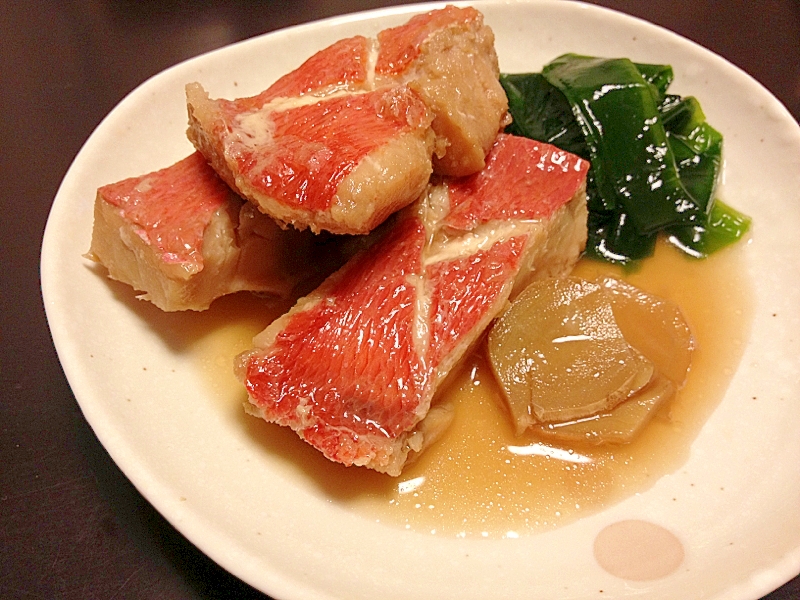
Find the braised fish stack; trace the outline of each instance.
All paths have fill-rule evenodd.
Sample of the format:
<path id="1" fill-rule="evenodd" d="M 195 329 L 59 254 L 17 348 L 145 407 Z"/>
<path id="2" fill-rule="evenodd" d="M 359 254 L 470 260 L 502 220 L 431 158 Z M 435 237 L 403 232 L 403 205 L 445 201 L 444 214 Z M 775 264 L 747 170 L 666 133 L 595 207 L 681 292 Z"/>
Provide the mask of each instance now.
<path id="1" fill-rule="evenodd" d="M 466 175 L 480 170 L 494 138 L 507 122 L 507 100 L 498 80 L 499 72 L 493 35 L 477 10 L 449 7 L 412 18 L 406 25 L 382 31 L 375 40 L 360 36 L 342 40 L 323 50 L 256 96 L 234 100 L 212 99 L 199 83 L 188 84 L 189 138 L 231 187 L 278 221 L 302 229 L 357 234 L 368 233 L 392 213 L 418 199 L 433 172 L 449 175 Z"/>
<path id="2" fill-rule="evenodd" d="M 366 467 L 395 476 L 446 429 L 453 411 L 435 396 L 443 381 L 518 291 L 536 278 L 565 276 L 578 260 L 586 241 L 586 161 L 549 145 L 499 133 L 507 123 L 507 100 L 501 87 L 493 36 L 477 10 L 449 7 L 411 18 L 406 24 L 381 31 L 375 39 L 358 36 L 340 41 L 323 50 L 255 97 L 213 101 L 199 83 L 188 84 L 189 137 L 199 151 L 184 162 L 156 174 L 100 188 L 92 254 L 166 310 L 204 307 L 216 295 L 237 289 L 261 289 L 242 279 L 239 268 L 269 276 L 272 287 L 295 289 L 305 265 L 322 263 L 312 241 L 318 232 L 369 234 L 364 249 L 254 339 L 254 348 L 236 358 L 236 373 L 248 391 L 248 412 L 289 428 L 333 461 Z M 178 268 L 194 276 L 202 295 L 164 282 L 175 278 L 170 258 L 181 254 L 181 247 L 203 261 Z M 169 229 L 176 249 L 161 249 L 148 230 Z M 118 256 L 126 255 L 127 280 L 113 269 Z M 122 252 L 132 237 L 147 251 Z M 208 294 L 199 272 L 219 288 Z M 256 249 L 252 233 L 270 241 Z M 211 260 L 210 248 L 227 258 Z"/>

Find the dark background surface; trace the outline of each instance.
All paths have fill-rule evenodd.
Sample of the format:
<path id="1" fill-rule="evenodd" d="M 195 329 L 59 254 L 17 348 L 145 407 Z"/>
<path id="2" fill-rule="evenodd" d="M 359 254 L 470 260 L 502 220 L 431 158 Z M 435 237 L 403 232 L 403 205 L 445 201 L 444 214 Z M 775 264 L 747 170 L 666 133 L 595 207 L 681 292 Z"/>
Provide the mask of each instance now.
<path id="1" fill-rule="evenodd" d="M 0 412 L 0 599 L 157 599 L 267 598 L 216 566 L 185 539 L 146 502 L 113 463 L 85 421 L 65 379 L 52 346 L 41 301 L 38 263 L 42 234 L 53 197 L 74 156 L 99 122 L 126 94 L 150 76 L 179 61 L 226 44 L 286 26 L 338 14 L 404 2 L 372 0 L 313 0 L 289 2 L 242 0 L 181 2 L 177 0 L 91 0 L 71 2 L 52 1 L 0 3 L 0 185 L 2 189 L 2 250 L 0 328 L 2 402 Z M 604 0 L 596 2 L 655 22 L 704 45 L 745 70 L 767 87 L 800 119 L 800 2 L 793 0 L 663 0 L 657 3 L 634 0 Z M 800 599 L 800 576 L 766 598 L 770 600 Z"/>

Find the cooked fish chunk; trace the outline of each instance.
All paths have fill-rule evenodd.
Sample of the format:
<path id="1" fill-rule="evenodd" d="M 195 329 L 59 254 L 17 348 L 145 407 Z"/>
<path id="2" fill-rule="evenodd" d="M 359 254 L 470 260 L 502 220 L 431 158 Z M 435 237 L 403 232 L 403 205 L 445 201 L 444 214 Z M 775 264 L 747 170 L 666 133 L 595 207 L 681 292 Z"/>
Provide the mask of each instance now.
<path id="1" fill-rule="evenodd" d="M 490 145 L 507 120 L 507 100 L 498 80 L 499 74 L 492 33 L 476 10 L 449 7 L 412 18 L 407 25 L 382 31 L 376 41 L 360 36 L 344 39 L 323 50 L 256 96 L 234 100 L 212 99 L 198 82 L 187 85 L 188 137 L 232 188 L 277 220 L 300 229 L 357 234 L 369 233 L 392 213 L 418 199 L 435 168 L 443 174 L 464 175 L 481 169 Z"/>
<path id="2" fill-rule="evenodd" d="M 406 205 L 421 193 L 430 177 L 433 136 L 430 126 L 432 116 L 416 93 L 405 87 L 389 88 L 353 95 L 333 95 L 311 101 L 299 100 L 295 102 L 277 101 L 279 110 L 272 103 L 258 109 L 240 112 L 236 105 L 211 100 L 198 84 L 187 86 L 190 120 L 189 137 L 227 183 L 273 218 L 301 229 L 324 230 L 341 234 L 365 234 L 375 228 L 392 213 Z"/>
<path id="3" fill-rule="evenodd" d="M 485 158 L 497 135 L 510 121 L 507 98 L 499 82 L 499 69 L 492 30 L 484 24 L 482 14 L 473 8 L 459 8 L 448 6 L 443 9 L 416 16 L 404 25 L 382 31 L 378 36 L 379 50 L 374 76 L 378 82 L 396 79 L 406 82 L 417 91 L 434 114 L 432 126 L 436 136 L 436 151 L 433 158 L 434 173 L 451 176 L 465 176 L 483 169 Z"/>
<path id="4" fill-rule="evenodd" d="M 95 201 L 93 233 L 88 257 L 106 266 L 110 278 L 129 284 L 141 293 L 139 297 L 149 301 L 165 311 L 204 310 L 218 297 L 241 290 L 247 290 L 287 297 L 307 278 L 314 278 L 316 268 L 307 265 L 321 265 L 324 261 L 312 259 L 319 243 L 312 234 L 281 229 L 276 223 L 234 194 L 208 165 L 200 153 L 195 153 L 168 168 L 101 187 Z"/>
<path id="5" fill-rule="evenodd" d="M 501 135 L 492 149 L 485 170 L 467 178 L 434 182 L 416 203 L 404 210 L 379 242 L 357 256 L 256 337 L 253 349 L 237 358 L 237 374 L 249 392 L 248 412 L 292 429 L 331 460 L 348 465 L 359 465 L 397 476 L 408 459 L 426 448 L 447 424 L 447 409 L 433 402 L 439 385 L 521 286 L 535 277 L 565 274 L 575 263 L 586 241 L 585 161 L 552 147 L 521 138 Z M 468 222 L 459 216 L 466 211 L 471 216 Z"/>

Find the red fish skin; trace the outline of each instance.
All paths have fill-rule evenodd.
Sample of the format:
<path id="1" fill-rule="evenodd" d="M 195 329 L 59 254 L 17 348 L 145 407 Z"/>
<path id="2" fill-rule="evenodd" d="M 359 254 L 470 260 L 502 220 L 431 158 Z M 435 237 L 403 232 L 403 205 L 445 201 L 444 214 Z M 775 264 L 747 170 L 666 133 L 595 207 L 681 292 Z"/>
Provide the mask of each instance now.
<path id="1" fill-rule="evenodd" d="M 407 69 L 420 54 L 421 47 L 432 33 L 452 25 L 463 24 L 480 19 L 480 13 L 473 8 L 469 7 L 463 9 L 450 5 L 442 9 L 414 16 L 405 24 L 397 27 L 385 29 L 378 34 L 378 41 L 380 50 L 375 69 L 376 75 L 398 75 Z"/>
<path id="2" fill-rule="evenodd" d="M 520 235 L 493 245 L 488 249 L 463 258 L 435 263 L 427 268 L 427 277 L 432 287 L 431 301 L 429 361 L 433 368 L 438 368 L 442 360 L 456 349 L 467 334 L 485 321 L 497 299 L 508 297 L 515 276 L 518 271 L 527 240 L 527 235 Z"/>
<path id="3" fill-rule="evenodd" d="M 291 427 L 333 460 L 350 464 L 375 458 L 375 443 L 362 443 L 372 437 L 393 438 L 412 426 L 429 374 L 413 343 L 413 321 L 416 292 L 408 277 L 421 271 L 420 256 L 425 237 L 423 227 L 419 219 L 406 219 L 358 260 L 353 261 L 315 293 L 310 308 L 294 312 L 274 339 L 268 352 L 254 355 L 246 363 L 245 381 L 248 392 L 269 414 L 269 420 Z"/>
<path id="4" fill-rule="evenodd" d="M 229 132 L 236 116 L 246 112 L 261 110 L 272 101 L 281 98 L 295 98 L 314 92 L 322 94 L 343 90 L 358 91 L 367 91 L 369 53 L 373 43 L 363 35 L 340 40 L 314 54 L 297 68 L 281 77 L 265 90 L 254 96 L 230 100 L 222 98 L 215 100 L 220 118 L 211 132 L 217 135 Z"/>
<path id="5" fill-rule="evenodd" d="M 119 208 L 123 216 L 136 227 L 138 235 L 151 247 L 155 248 L 164 262 L 183 264 L 186 270 L 191 273 L 201 270 L 203 265 L 203 239 L 205 231 L 214 213 L 236 196 L 207 164 L 202 154 L 196 152 L 172 166 L 142 176 L 130 178 L 99 188 L 98 192 L 106 202 Z"/>
<path id="6" fill-rule="evenodd" d="M 446 224 L 452 228 L 465 231 L 492 220 L 522 220 L 548 217 L 561 206 L 558 199 L 572 196 L 584 182 L 589 166 L 589 162 L 553 146 L 525 138 L 500 134 L 487 157 L 488 169 L 484 172 L 452 181 L 449 186 L 452 209 L 446 219 Z M 503 204 L 494 201 L 500 193 L 504 196 Z"/>
<path id="7" fill-rule="evenodd" d="M 326 211 L 335 203 L 339 186 L 361 160 L 388 140 L 427 126 L 430 121 L 425 107 L 414 93 L 404 88 L 400 90 L 383 90 L 351 96 L 338 96 L 312 104 L 269 114 L 274 142 L 268 148 L 250 149 L 246 141 L 231 145 L 227 153 L 236 163 L 236 167 L 249 183 L 248 191 L 268 195 L 296 208 L 311 211 Z"/>
<path id="8" fill-rule="evenodd" d="M 330 459 L 348 465 L 362 465 L 397 476 L 408 456 L 422 447 L 418 429 L 430 409 L 436 388 L 507 302 L 523 268 L 532 268 L 532 256 L 540 257 L 560 245 L 558 241 L 549 242 L 542 219 L 550 219 L 556 232 L 572 234 L 554 269 L 563 273 L 576 261 L 585 240 L 585 212 L 570 209 L 576 202 L 585 208 L 583 187 L 550 186 L 552 193 L 562 195 L 558 199 L 535 196 L 532 201 L 541 205 L 536 214 L 549 216 L 525 222 L 513 219 L 497 222 L 491 210 L 484 215 L 488 220 L 467 232 L 450 232 L 446 217 L 431 207 L 438 189 L 447 195 L 454 181 L 432 186 L 419 203 L 403 211 L 384 238 L 362 253 L 257 337 L 254 349 L 238 357 L 237 373 L 248 390 L 252 414 L 291 428 Z M 482 177 L 491 179 L 499 175 L 493 170 L 513 168 L 501 161 L 492 162 Z M 510 152 L 521 150 L 516 138 L 506 142 Z M 465 239 L 465 248 L 448 244 Z M 435 247 L 438 235 L 446 241 Z M 505 194 L 494 199 L 502 205 Z"/>
<path id="9" fill-rule="evenodd" d="M 239 100 L 241 109 L 260 108 L 271 100 L 281 97 L 294 97 L 329 88 L 356 90 L 363 89 L 367 81 L 369 53 L 371 48 L 371 42 L 362 35 L 340 40 L 316 53 L 295 70 L 281 77 L 266 90 L 257 96 L 255 101 Z"/>
<path id="10" fill-rule="evenodd" d="M 393 212 L 415 201 L 434 168 L 451 175 L 471 173 L 481 168 L 492 139 L 506 122 L 507 102 L 500 84 L 493 36 L 477 10 L 449 7 L 412 18 L 406 25 L 380 32 L 387 48 L 380 48 L 372 64 L 373 46 L 382 43 L 359 36 L 342 40 L 322 50 L 257 96 L 233 100 L 211 100 L 199 84 L 188 84 L 189 138 L 231 187 L 278 221 L 300 228 L 354 234 L 368 233 Z M 388 119 L 383 103 L 361 99 L 361 95 L 381 95 L 400 118 Z M 361 136 L 358 145 L 347 139 L 348 127 Z M 381 180 L 388 181 L 386 191 L 378 189 Z M 467 100 L 459 90 L 473 89 Z M 359 169 L 370 157 L 371 167 Z M 307 98 L 318 99 L 310 108 Z M 400 178 L 408 179 L 407 185 L 399 185 Z M 335 122 L 342 123 L 342 127 L 328 127 Z"/>
<path id="11" fill-rule="evenodd" d="M 228 100 L 222 99 L 218 100 L 223 106 L 222 110 L 230 118 L 243 112 L 259 110 L 275 99 L 299 97 L 308 94 L 343 90 L 358 91 L 365 90 L 368 76 L 368 63 L 372 42 L 363 35 L 340 40 L 314 54 L 297 68 L 281 77 L 265 90 L 254 96 Z"/>

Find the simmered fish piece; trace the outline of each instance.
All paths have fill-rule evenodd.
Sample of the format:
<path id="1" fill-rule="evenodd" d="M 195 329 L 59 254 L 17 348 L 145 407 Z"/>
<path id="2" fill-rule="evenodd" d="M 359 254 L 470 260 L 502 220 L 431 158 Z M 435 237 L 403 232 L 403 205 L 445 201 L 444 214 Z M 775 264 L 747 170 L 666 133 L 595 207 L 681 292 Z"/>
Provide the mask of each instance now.
<path id="1" fill-rule="evenodd" d="M 92 240 L 88 257 L 104 265 L 111 278 L 128 284 L 143 293 L 138 297 L 150 301 L 164 311 L 205 310 L 217 297 L 242 290 L 248 290 L 288 297 L 296 286 L 308 278 L 320 277 L 312 265 L 321 265 L 322 261 L 312 258 L 318 251 L 319 241 L 310 233 L 281 229 L 276 223 L 234 194 L 208 165 L 200 153 L 196 152 L 168 168 L 101 187 L 96 196 Z"/>
<path id="2" fill-rule="evenodd" d="M 299 229 L 324 230 L 341 234 L 366 234 L 376 227 L 392 213 L 410 203 L 422 192 L 430 177 L 433 134 L 430 128 L 432 116 L 417 94 L 406 87 L 388 88 L 358 94 L 332 95 L 307 101 L 301 97 L 295 102 L 280 100 L 259 109 L 238 112 L 237 104 L 211 100 L 197 83 L 187 87 L 190 119 L 189 137 L 227 183 L 275 219 Z"/>
<path id="3" fill-rule="evenodd" d="M 548 177 L 570 182 L 546 187 L 547 193 L 531 195 L 528 185 L 486 186 L 486 180 L 503 179 L 506 170 L 509 183 L 525 183 L 524 172 L 537 179 L 550 162 L 541 158 L 554 151 L 552 146 L 501 134 L 491 151 L 486 169 L 468 178 L 434 182 L 414 205 L 404 210 L 379 241 L 349 262 L 254 339 L 255 348 L 237 358 L 237 374 L 249 392 L 248 412 L 291 428 L 330 459 L 348 465 L 361 465 L 397 476 L 408 459 L 423 450 L 446 425 L 446 411 L 432 410 L 436 388 L 505 306 L 519 284 L 532 278 L 566 273 L 575 264 L 586 241 L 585 175 L 589 164 L 576 157 L 560 151 L 560 168 L 548 170 Z M 476 205 L 469 227 L 454 227 L 447 222 L 454 209 L 466 203 Z M 526 197 L 531 204 L 529 215 L 504 219 L 494 208 L 498 205 L 518 206 Z M 512 156 L 527 156 L 526 165 L 510 160 Z"/>
<path id="4" fill-rule="evenodd" d="M 499 69 L 492 30 L 484 24 L 482 13 L 470 7 L 462 8 L 448 6 L 443 9 L 416 16 L 404 25 L 382 31 L 378 36 L 379 50 L 375 72 L 376 81 L 402 80 L 419 93 L 434 115 L 432 126 L 436 136 L 436 149 L 433 158 L 434 173 L 451 176 L 465 176 L 483 169 L 486 156 L 497 135 L 510 121 L 507 98 L 499 82 Z"/>
<path id="5" fill-rule="evenodd" d="M 406 25 L 382 31 L 376 41 L 359 36 L 342 40 L 321 51 L 257 96 L 234 100 L 212 99 L 198 82 L 187 85 L 188 136 L 227 183 L 271 217 L 300 229 L 357 234 L 368 233 L 394 212 L 418 199 L 433 171 L 448 175 L 466 175 L 480 170 L 490 146 L 507 121 L 507 100 L 500 85 L 493 35 L 477 10 L 449 7 L 412 18 Z"/>

